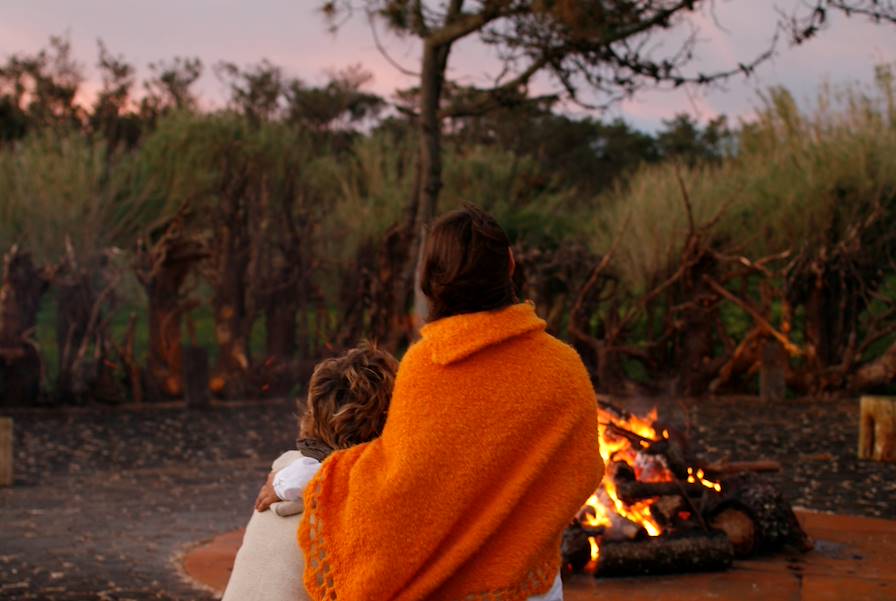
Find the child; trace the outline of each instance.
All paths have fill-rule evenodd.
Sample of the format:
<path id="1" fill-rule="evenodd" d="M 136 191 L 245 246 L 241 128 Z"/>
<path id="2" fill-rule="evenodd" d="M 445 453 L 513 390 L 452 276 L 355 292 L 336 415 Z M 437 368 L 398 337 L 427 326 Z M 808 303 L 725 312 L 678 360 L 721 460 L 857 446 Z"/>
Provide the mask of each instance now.
<path id="1" fill-rule="evenodd" d="M 303 561 L 296 540 L 303 490 L 320 468 L 322 462 L 330 452 L 372 440 L 382 433 L 398 364 L 393 356 L 364 341 L 341 356 L 324 360 L 317 365 L 310 379 L 305 412 L 299 422 L 298 450 L 286 453 L 274 462 L 274 468 L 258 495 L 253 515 L 247 527 L 223 601 L 270 601 L 307 599 L 302 583 Z"/>

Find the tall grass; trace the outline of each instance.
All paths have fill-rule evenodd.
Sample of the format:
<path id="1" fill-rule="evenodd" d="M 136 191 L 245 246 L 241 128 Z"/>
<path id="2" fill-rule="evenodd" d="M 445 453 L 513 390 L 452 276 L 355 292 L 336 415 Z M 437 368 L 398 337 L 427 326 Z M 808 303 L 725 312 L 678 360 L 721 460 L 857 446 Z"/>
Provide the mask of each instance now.
<path id="1" fill-rule="evenodd" d="M 688 167 L 669 163 L 644 167 L 602 200 L 603 208 L 590 221 L 591 242 L 596 252 L 606 252 L 621 231 L 615 262 L 618 274 L 632 291 L 641 291 L 663 277 L 678 261 L 688 223 L 684 194 L 689 198 L 695 225 L 705 224 L 721 212 L 721 219 L 707 232 L 714 246 L 724 252 L 734 252 L 755 258 L 806 245 L 835 243 L 845 238 L 850 228 L 869 214 L 871 205 L 881 202 L 891 219 L 896 212 L 896 87 L 890 70 L 880 69 L 875 89 L 823 87 L 813 106 L 801 109 L 786 90 L 779 88 L 766 93 L 756 121 L 742 124 L 736 156 L 720 165 Z"/>
<path id="2" fill-rule="evenodd" d="M 30 252 L 38 262 L 49 264 L 60 261 L 69 245 L 77 257 L 86 260 L 105 250 L 129 248 L 140 231 L 165 214 L 169 207 L 168 199 L 152 199 L 139 183 L 133 156 L 111 152 L 102 140 L 92 141 L 77 133 L 60 134 L 47 131 L 32 134 L 14 146 L 7 146 L 0 153 L 0 249 L 17 242 Z"/>

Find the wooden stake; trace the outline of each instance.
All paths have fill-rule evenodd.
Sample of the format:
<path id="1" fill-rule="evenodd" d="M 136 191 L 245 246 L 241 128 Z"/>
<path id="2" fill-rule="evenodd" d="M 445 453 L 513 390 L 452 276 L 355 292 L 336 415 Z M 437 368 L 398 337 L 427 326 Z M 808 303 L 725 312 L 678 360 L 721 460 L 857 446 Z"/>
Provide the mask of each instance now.
<path id="1" fill-rule="evenodd" d="M 209 366 L 208 353 L 205 348 L 193 345 L 184 347 L 183 352 L 184 391 L 187 407 L 204 407 L 209 405 Z"/>
<path id="2" fill-rule="evenodd" d="M 860 426 L 858 452 L 859 458 L 880 461 L 896 462 L 896 397 L 872 396 L 863 396 L 860 400 Z"/>
<path id="3" fill-rule="evenodd" d="M 777 340 L 768 340 L 762 348 L 760 374 L 760 399 L 765 402 L 781 402 L 785 400 L 786 392 L 786 372 L 788 357 L 785 350 Z"/>
<path id="4" fill-rule="evenodd" d="M 13 419 L 0 417 L 0 486 L 11 486 L 13 482 Z"/>

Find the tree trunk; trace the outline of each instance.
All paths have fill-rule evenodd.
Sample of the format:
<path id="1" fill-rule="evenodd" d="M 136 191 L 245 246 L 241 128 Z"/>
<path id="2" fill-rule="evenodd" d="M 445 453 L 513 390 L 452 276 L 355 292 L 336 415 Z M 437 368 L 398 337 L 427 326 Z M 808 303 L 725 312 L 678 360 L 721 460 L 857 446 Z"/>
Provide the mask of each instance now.
<path id="1" fill-rule="evenodd" d="M 41 375 L 41 359 L 34 344 L 30 340 L 34 335 L 41 298 L 48 287 L 45 275 L 34 266 L 29 254 L 14 246 L 4 256 L 2 278 L 0 282 L 0 405 L 31 405 L 39 398 Z"/>
<path id="2" fill-rule="evenodd" d="M 434 45 L 427 42 L 424 45 L 421 75 L 420 106 L 420 172 L 421 180 L 419 188 L 416 214 L 413 222 L 412 239 L 407 258 L 405 276 L 406 288 L 413 284 L 413 292 L 415 325 L 418 327 L 428 320 L 428 303 L 420 289 L 420 261 L 425 243 L 426 229 L 433 219 L 437 210 L 439 194 L 442 188 L 441 119 L 439 112 L 444 84 L 445 72 L 452 44 Z"/>
<path id="3" fill-rule="evenodd" d="M 85 393 L 84 386 L 80 379 L 78 354 L 87 333 L 87 327 L 96 298 L 89 277 L 75 265 L 70 263 L 65 265 L 63 274 L 55 279 L 56 301 L 56 334 L 58 354 L 58 367 L 56 387 L 56 395 L 59 400 L 67 403 L 75 401 Z"/>
<path id="4" fill-rule="evenodd" d="M 163 397 L 176 398 L 183 394 L 182 350 L 181 341 L 181 309 L 178 295 L 180 284 L 172 279 L 172 274 L 164 273 L 147 289 L 149 318 L 148 322 L 149 332 L 149 353 L 147 363 L 147 386 L 150 398 L 156 400 Z"/>
<path id="5" fill-rule="evenodd" d="M 249 207 L 251 203 L 248 176 L 237 172 L 224 188 L 218 207 L 213 263 L 215 337 L 218 345 L 218 356 L 210 386 L 213 393 L 226 398 L 239 398 L 247 393 L 250 363 L 249 350 L 249 339 L 254 315 L 250 310 L 247 302 L 249 285 L 248 281 L 251 258 L 251 244 L 249 226 Z"/>
<path id="6" fill-rule="evenodd" d="M 718 307 L 713 294 L 702 275 L 709 274 L 715 275 L 715 263 L 709 259 L 704 259 L 694 267 L 690 277 L 695 280 L 695 284 L 684 286 L 684 300 L 692 302 L 694 306 L 684 315 L 684 327 L 680 339 L 681 351 L 679 364 L 676 370 L 680 375 L 677 393 L 694 396 L 704 394 L 721 366 L 719 361 L 713 359 L 716 336 L 716 325 L 718 313 Z"/>
<path id="7" fill-rule="evenodd" d="M 206 256 L 198 241 L 176 237 L 160 243 L 165 247 L 157 250 L 163 257 L 154 270 L 143 282 L 148 299 L 149 319 L 149 351 L 147 365 L 147 389 L 151 399 L 181 397 L 184 391 L 182 357 L 182 317 L 198 303 L 184 298 L 183 287 L 188 276 L 198 261 Z"/>
<path id="8" fill-rule="evenodd" d="M 227 261 L 223 262 L 223 270 L 218 273 L 222 280 L 216 290 L 214 303 L 215 333 L 219 351 L 214 375 L 211 381 L 211 391 L 227 398 L 236 398 L 246 393 L 246 377 L 250 368 L 249 349 L 249 337 L 250 327 L 245 305 L 245 294 L 244 269 L 240 269 L 242 263 L 238 260 L 233 262 Z"/>
<path id="9" fill-rule="evenodd" d="M 293 286 L 268 296 L 264 308 L 266 332 L 266 359 L 260 367 L 261 391 L 265 396 L 281 396 L 287 394 L 296 383 L 292 365 L 296 357 L 297 345 L 298 313 L 300 304 L 300 295 L 304 296 L 304 291 L 297 290 L 298 286 Z M 306 339 L 313 333 L 303 331 L 303 335 Z M 284 273 L 283 278 L 291 278 L 292 274 Z"/>
<path id="10" fill-rule="evenodd" d="M 185 298 L 184 287 L 188 277 L 197 264 L 208 256 L 202 242 L 183 230 L 187 210 L 183 209 L 165 226 L 164 230 L 153 244 L 144 239 L 138 244 L 134 268 L 148 298 L 148 334 L 149 344 L 147 364 L 146 391 L 150 399 L 177 398 L 183 394 L 182 346 L 182 317 L 197 305 L 196 301 Z"/>

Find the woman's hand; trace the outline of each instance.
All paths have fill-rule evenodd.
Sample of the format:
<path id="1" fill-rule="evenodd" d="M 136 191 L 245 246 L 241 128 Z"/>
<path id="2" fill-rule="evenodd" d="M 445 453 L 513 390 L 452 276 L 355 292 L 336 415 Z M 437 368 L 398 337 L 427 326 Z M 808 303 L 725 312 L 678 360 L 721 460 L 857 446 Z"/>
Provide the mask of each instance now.
<path id="1" fill-rule="evenodd" d="M 272 504 L 281 501 L 274 490 L 273 483 L 275 472 L 272 471 L 268 476 L 266 481 L 259 491 L 255 504 L 255 509 L 260 512 L 266 511 Z"/>

